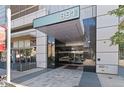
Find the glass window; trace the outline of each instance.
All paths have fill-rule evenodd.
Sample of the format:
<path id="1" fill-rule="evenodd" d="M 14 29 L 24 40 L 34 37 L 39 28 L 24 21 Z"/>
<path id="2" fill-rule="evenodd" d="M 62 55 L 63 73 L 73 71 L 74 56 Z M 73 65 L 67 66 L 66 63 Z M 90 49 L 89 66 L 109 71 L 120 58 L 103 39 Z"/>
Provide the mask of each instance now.
<path id="1" fill-rule="evenodd" d="M 55 38 L 51 36 L 48 36 L 48 67 L 52 68 L 53 67 L 55 66 Z"/>

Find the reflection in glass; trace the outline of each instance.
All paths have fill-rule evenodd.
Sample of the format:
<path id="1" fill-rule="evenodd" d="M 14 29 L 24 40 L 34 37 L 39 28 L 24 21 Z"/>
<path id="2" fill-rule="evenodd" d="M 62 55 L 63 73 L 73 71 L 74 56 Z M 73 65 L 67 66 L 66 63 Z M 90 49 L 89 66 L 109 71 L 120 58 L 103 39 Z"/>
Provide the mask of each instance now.
<path id="1" fill-rule="evenodd" d="M 96 54 L 96 18 L 94 17 L 92 18 L 83 19 L 84 28 L 85 38 L 86 47 L 84 48 L 88 48 L 88 54 L 87 52 L 88 55 L 86 56 L 90 56 L 86 58 L 90 58 L 95 60 Z"/>
<path id="2" fill-rule="evenodd" d="M 48 67 L 50 68 L 54 68 L 55 66 L 55 38 L 51 36 L 48 36 Z"/>
<path id="3" fill-rule="evenodd" d="M 35 66 L 36 68 L 36 38 L 32 38 L 34 39 L 22 40 L 21 41 L 21 45 L 22 43 L 23 47 L 19 47 L 21 46 L 20 43 L 16 43 L 15 45 L 15 42 L 20 42 L 20 40 L 17 40 L 12 42 L 12 46 L 13 46 L 11 50 L 11 57 L 12 69 L 19 70 L 19 71 L 23 71 L 34 68 Z"/>

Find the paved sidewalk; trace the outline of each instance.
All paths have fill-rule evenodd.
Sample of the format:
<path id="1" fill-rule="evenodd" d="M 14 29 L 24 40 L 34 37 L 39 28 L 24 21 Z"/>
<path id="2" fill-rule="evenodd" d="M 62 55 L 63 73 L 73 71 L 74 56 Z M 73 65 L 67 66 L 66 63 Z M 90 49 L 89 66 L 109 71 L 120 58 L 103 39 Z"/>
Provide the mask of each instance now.
<path id="1" fill-rule="evenodd" d="M 83 72 L 82 70 L 75 70 L 69 69 L 65 69 L 62 67 L 55 69 L 51 71 L 44 73 L 36 77 L 21 83 L 23 85 L 33 87 L 69 87 L 78 86 L 80 81 L 81 76 Z"/>
<path id="2" fill-rule="evenodd" d="M 98 74 L 91 72 L 83 72 L 83 70 L 81 69 L 65 69 L 64 67 L 60 67 L 60 68 L 53 69 L 51 70 L 39 68 L 34 69 L 22 72 L 14 71 L 12 71 L 13 82 L 26 86 L 33 87 L 124 87 L 124 69 L 123 67 L 119 67 L 119 75 L 102 74 Z M 4 69 L 0 69 L 0 73 L 3 74 L 5 74 L 6 71 Z"/>
<path id="3" fill-rule="evenodd" d="M 35 72 L 28 74 L 16 79 L 18 81 L 15 81 L 25 86 L 34 87 L 124 87 L 124 68 L 119 67 L 119 75 L 102 74 L 99 74 L 91 72 L 83 72 L 82 68 L 81 70 L 73 69 L 64 69 L 64 67 L 62 67 L 48 71 L 44 73 L 41 72 L 43 71 L 38 71 L 36 70 Z"/>
<path id="4" fill-rule="evenodd" d="M 26 81 L 36 77 L 40 75 L 49 71 L 51 71 L 51 69 L 43 69 L 41 70 L 27 74 L 21 76 L 13 79 L 11 81 L 15 83 L 19 84 Z M 16 75 L 16 74 L 15 73 L 15 75 Z"/>
<path id="5" fill-rule="evenodd" d="M 98 77 L 103 88 L 104 87 L 124 87 L 124 77 L 123 77 L 116 75 L 102 74 L 98 74 Z"/>
<path id="6" fill-rule="evenodd" d="M 24 71 L 21 71 L 11 70 L 11 78 L 12 80 L 15 79 L 26 76 L 27 75 L 40 71 L 44 70 L 44 68 L 35 68 L 33 69 L 28 70 Z M 30 79 L 30 78 L 29 77 L 29 79 Z"/>

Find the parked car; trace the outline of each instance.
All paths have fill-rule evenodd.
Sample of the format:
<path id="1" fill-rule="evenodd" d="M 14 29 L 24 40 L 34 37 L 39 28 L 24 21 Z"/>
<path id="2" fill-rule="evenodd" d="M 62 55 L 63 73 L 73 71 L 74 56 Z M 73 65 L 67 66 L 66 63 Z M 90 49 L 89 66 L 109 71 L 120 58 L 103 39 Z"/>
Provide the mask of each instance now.
<path id="1" fill-rule="evenodd" d="M 59 57 L 59 61 L 70 62 L 72 58 L 68 57 L 70 56 L 65 56 L 60 58 Z"/>

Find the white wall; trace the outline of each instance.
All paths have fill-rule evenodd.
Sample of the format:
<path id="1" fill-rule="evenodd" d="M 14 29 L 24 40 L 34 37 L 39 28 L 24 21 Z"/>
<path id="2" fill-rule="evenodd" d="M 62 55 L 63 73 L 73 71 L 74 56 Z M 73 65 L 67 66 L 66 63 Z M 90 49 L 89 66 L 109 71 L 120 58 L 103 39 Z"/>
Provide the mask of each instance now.
<path id="1" fill-rule="evenodd" d="M 18 18 L 11 21 L 13 22 L 11 24 L 12 28 L 13 28 L 21 26 L 28 24 L 33 23 L 33 20 L 42 16 L 48 15 L 47 14 L 47 12 L 45 8 L 43 9 L 41 9 L 37 11 L 24 16 Z"/>
<path id="2" fill-rule="evenodd" d="M 117 74 L 118 72 L 118 45 L 114 45 L 110 46 L 111 44 L 110 36 L 111 37 L 117 30 L 118 32 L 118 18 L 114 16 L 108 15 L 108 11 L 110 11 L 119 7 L 115 5 L 98 5 L 97 8 L 97 36 L 96 41 L 97 39 L 96 52 L 97 52 L 96 55 L 97 56 L 96 61 L 96 72 L 98 73 L 102 73 Z M 98 60 L 99 59 L 101 60 Z"/>
<path id="3" fill-rule="evenodd" d="M 81 5 L 80 8 L 80 19 L 84 19 L 94 17 L 96 16 L 96 6 L 94 5 Z"/>
<path id="4" fill-rule="evenodd" d="M 37 35 L 36 40 L 36 47 L 37 45 L 36 52 L 36 57 L 37 67 L 40 67 L 47 68 L 47 35 L 37 30 L 36 34 L 37 32 L 36 37 Z"/>

